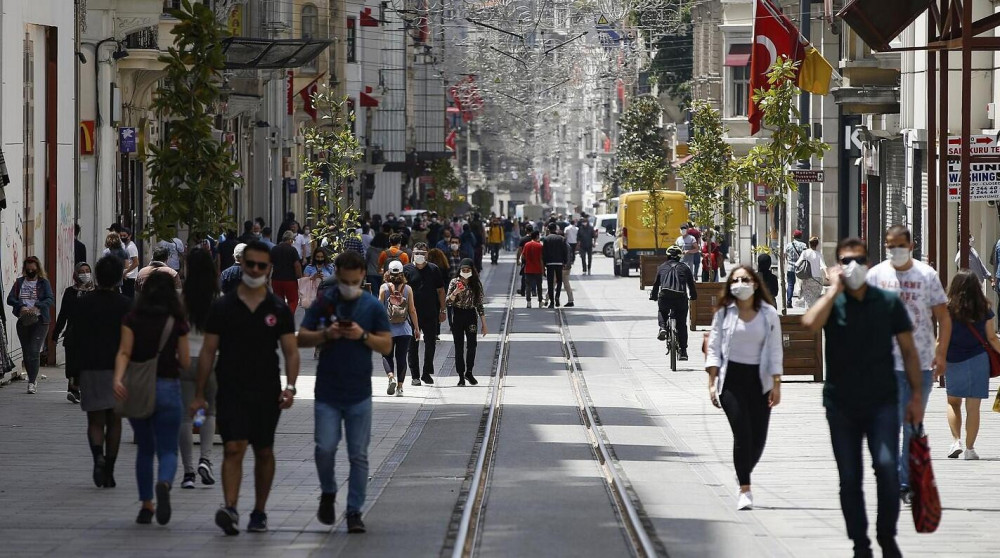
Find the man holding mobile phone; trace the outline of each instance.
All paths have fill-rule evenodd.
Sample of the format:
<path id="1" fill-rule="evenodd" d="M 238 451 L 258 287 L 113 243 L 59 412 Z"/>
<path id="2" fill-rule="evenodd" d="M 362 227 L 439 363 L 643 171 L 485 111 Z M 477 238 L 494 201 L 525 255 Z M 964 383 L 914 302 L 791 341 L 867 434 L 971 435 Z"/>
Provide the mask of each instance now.
<path id="1" fill-rule="evenodd" d="M 372 412 L 372 350 L 387 355 L 393 347 L 388 316 L 379 300 L 361 288 L 366 272 L 366 263 L 360 254 L 348 250 L 337 257 L 335 263 L 337 287 L 326 289 L 306 312 L 298 334 L 299 347 L 321 346 L 316 376 L 315 399 L 315 459 L 322 492 L 317 518 L 322 524 L 331 525 L 335 522 L 335 502 L 337 487 L 334 468 L 336 452 L 341 436 L 341 422 L 345 433 L 350 465 L 346 514 L 348 533 L 365 533 L 365 527 L 361 517 L 368 479 L 368 448 L 370 440 Z"/>

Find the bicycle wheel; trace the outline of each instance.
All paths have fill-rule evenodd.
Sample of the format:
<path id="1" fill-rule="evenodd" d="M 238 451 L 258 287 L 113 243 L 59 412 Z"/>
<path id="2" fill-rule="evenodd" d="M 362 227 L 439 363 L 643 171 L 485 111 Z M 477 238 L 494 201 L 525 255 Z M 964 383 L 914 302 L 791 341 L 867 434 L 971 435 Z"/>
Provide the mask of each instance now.
<path id="1" fill-rule="evenodd" d="M 670 355 L 670 363 L 671 371 L 677 371 L 677 362 L 678 344 L 676 338 L 676 331 L 672 326 L 668 332 L 667 345 L 668 343 L 668 351 Z"/>

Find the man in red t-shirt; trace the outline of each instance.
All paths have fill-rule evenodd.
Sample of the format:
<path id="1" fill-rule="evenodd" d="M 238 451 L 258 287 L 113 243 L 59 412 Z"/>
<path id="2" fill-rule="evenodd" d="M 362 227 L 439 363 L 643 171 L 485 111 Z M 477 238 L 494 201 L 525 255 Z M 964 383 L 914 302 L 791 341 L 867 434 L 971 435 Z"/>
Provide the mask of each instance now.
<path id="1" fill-rule="evenodd" d="M 542 245 L 539 241 L 539 232 L 534 230 L 531 234 L 531 240 L 524 247 L 522 251 L 521 256 L 524 262 L 525 292 L 527 303 L 527 308 L 531 308 L 531 300 L 533 293 L 537 293 L 538 300 L 540 309 L 542 306 L 542 277 L 544 270 L 542 255 Z"/>

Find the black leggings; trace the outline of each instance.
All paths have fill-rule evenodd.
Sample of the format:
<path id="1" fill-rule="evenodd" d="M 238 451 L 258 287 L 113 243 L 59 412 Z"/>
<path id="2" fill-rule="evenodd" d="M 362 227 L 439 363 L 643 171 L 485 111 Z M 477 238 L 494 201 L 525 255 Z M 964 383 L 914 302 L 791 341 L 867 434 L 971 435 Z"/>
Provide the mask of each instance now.
<path id="1" fill-rule="evenodd" d="M 593 247 L 580 247 L 579 250 L 584 272 L 592 268 L 593 251 Z"/>
<path id="2" fill-rule="evenodd" d="M 768 404 L 769 392 L 761 394 L 762 388 L 759 372 L 759 365 L 748 365 L 729 361 L 720 402 L 727 416 L 734 437 L 733 452 L 734 465 L 740 485 L 750 485 L 751 474 L 762 455 L 765 446 L 770 414 L 770 408 Z"/>
<path id="3" fill-rule="evenodd" d="M 393 345 L 392 352 L 388 355 L 383 355 L 383 366 L 387 375 L 394 373 L 394 368 L 398 368 L 397 381 L 401 383 L 406 376 L 407 368 L 407 352 L 411 341 L 413 337 L 409 335 L 393 336 Z"/>
<path id="4" fill-rule="evenodd" d="M 115 414 L 113 409 L 87 412 L 88 426 L 88 440 L 95 462 L 98 457 L 104 455 L 108 467 L 112 468 L 118 454 L 121 435 L 121 417 Z"/>
<path id="5" fill-rule="evenodd" d="M 451 326 L 455 348 L 455 366 L 457 374 L 461 377 L 467 372 L 471 373 L 473 369 L 476 355 L 478 326 L 478 314 L 475 310 L 469 309 L 455 308 Z"/>
<path id="6" fill-rule="evenodd" d="M 546 267 L 548 295 L 549 305 L 560 299 L 562 287 L 562 274 L 563 266 L 558 264 L 552 265 L 547 264 Z M 554 290 L 554 298 L 553 295 L 553 288 Z"/>

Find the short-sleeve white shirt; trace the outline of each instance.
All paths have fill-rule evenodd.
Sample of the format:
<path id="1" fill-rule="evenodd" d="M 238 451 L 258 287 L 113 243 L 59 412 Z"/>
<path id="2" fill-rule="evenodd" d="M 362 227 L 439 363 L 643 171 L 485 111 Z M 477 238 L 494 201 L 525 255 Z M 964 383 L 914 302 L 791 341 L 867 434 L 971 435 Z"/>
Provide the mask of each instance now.
<path id="1" fill-rule="evenodd" d="M 913 325 L 914 342 L 919 353 L 922 369 L 927 370 L 932 368 L 936 345 L 933 321 L 932 307 L 947 303 L 947 295 L 935 270 L 922 261 L 912 260 L 913 265 L 909 270 L 903 271 L 898 270 L 887 260 L 870 269 L 867 275 L 867 283 L 897 293 L 903 301 Z M 893 350 L 896 370 L 904 370 L 902 356 L 897 343 L 894 339 Z"/>

